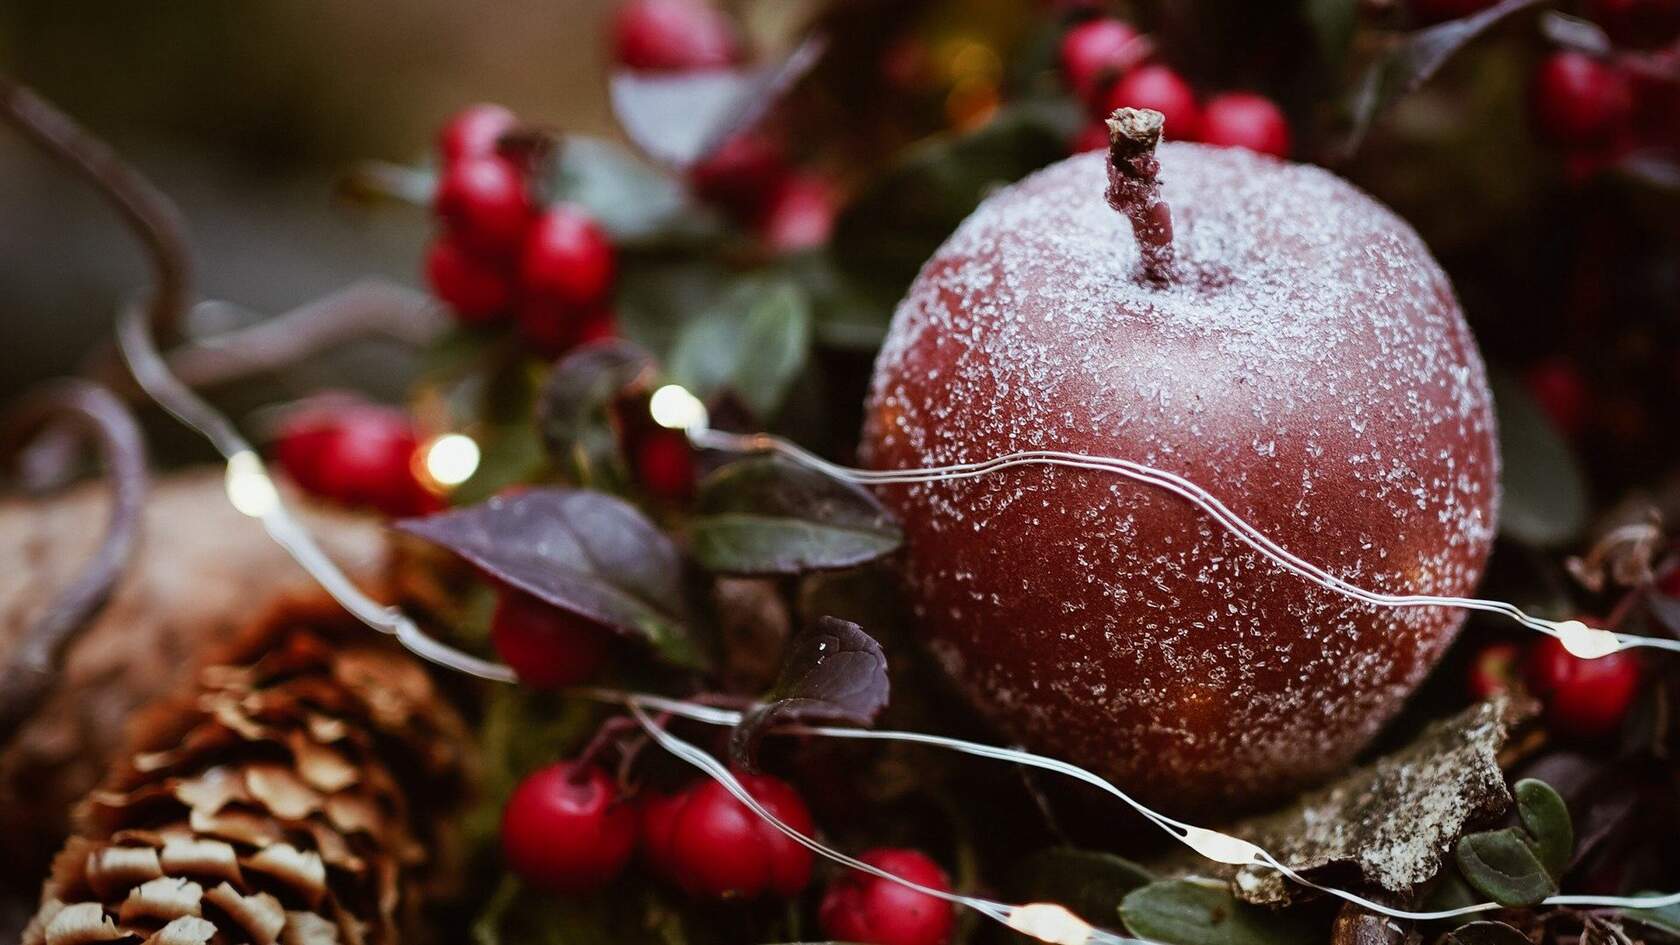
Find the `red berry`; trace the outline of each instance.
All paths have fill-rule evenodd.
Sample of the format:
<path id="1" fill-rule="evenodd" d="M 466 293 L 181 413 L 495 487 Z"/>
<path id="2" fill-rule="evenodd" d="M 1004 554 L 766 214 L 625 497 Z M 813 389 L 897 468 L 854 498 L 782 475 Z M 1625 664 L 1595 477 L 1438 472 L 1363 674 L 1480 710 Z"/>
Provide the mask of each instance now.
<path id="1" fill-rule="evenodd" d="M 1512 690 L 1520 675 L 1519 668 L 1522 661 L 1522 649 L 1516 643 L 1502 642 L 1488 645 L 1476 654 L 1470 666 L 1468 685 L 1470 696 L 1479 701 Z"/>
<path id="2" fill-rule="evenodd" d="M 1534 77 L 1532 88 L 1532 110 L 1538 129 L 1550 141 L 1572 147 L 1586 147 L 1605 144 L 1630 123 L 1633 109 L 1632 88 L 1627 76 L 1619 69 L 1580 52 L 1568 51 L 1551 54 L 1542 61 Z"/>
<path id="3" fill-rule="evenodd" d="M 860 871 L 849 871 L 833 882 L 824 895 L 818 917 L 826 937 L 869 945 L 942 945 L 948 940 L 954 924 L 952 903 Z M 861 854 L 859 860 L 921 886 L 946 892 L 951 888 L 947 875 L 932 859 L 913 849 L 874 849 Z"/>
<path id="4" fill-rule="evenodd" d="M 592 620 L 561 609 L 523 592 L 510 589 L 501 593 L 491 623 L 492 642 L 500 658 L 512 668 L 522 683 L 539 688 L 557 688 L 584 682 L 598 671 L 609 650 L 611 631 Z"/>
<path id="5" fill-rule="evenodd" d="M 506 863 L 528 883 L 548 891 L 570 893 L 593 891 L 607 885 L 624 869 L 635 847 L 638 820 L 634 807 L 619 801 L 617 788 L 602 770 L 592 766 L 580 771 L 574 763 L 560 762 L 531 773 L 518 785 L 506 803 L 501 823 L 501 842 Z"/>
<path id="6" fill-rule="evenodd" d="M 640 802 L 641 822 L 641 854 L 649 869 L 657 875 L 675 881 L 677 873 L 674 851 L 674 833 L 678 814 L 687 802 L 687 792 L 674 794 L 650 793 Z"/>
<path id="7" fill-rule="evenodd" d="M 587 345 L 617 337 L 619 332 L 615 314 L 611 308 L 603 308 L 587 315 L 579 321 L 575 342 L 577 346 Z"/>
<path id="8" fill-rule="evenodd" d="M 1680 598 L 1680 566 L 1675 566 L 1657 580 L 1656 585 L 1659 592 L 1670 597 Z"/>
<path id="9" fill-rule="evenodd" d="M 450 307 L 462 323 L 484 324 L 506 313 L 513 300 L 512 278 L 505 267 L 472 253 L 460 245 L 457 240 L 446 234 L 436 239 L 428 249 L 425 260 L 425 276 L 435 295 Z"/>
<path id="10" fill-rule="evenodd" d="M 732 136 L 689 170 L 689 179 L 694 192 L 704 200 L 719 206 L 737 219 L 756 218 L 789 174 L 784 150 L 776 140 L 766 135 L 750 132 Z"/>
<path id="11" fill-rule="evenodd" d="M 1570 654 L 1556 638 L 1547 637 L 1536 645 L 1530 655 L 1528 671 L 1529 688 L 1545 703 L 1547 721 L 1560 733 L 1582 738 L 1595 738 L 1612 734 L 1620 727 L 1638 692 L 1640 675 L 1637 658 L 1631 652 L 1619 651 L 1594 659 L 1582 659 Z"/>
<path id="12" fill-rule="evenodd" d="M 649 494 L 668 502 L 677 502 L 687 499 L 694 493 L 696 475 L 693 450 L 685 431 L 662 428 L 653 428 L 640 433 L 634 444 L 634 467 L 638 483 Z"/>
<path id="13" fill-rule="evenodd" d="M 1207 102 L 1202 114 L 1202 122 L 1199 140 L 1208 144 L 1223 147 L 1239 147 L 1285 159 L 1291 151 L 1291 132 L 1286 119 L 1273 101 L 1262 95 L 1246 92 L 1232 92 L 1215 96 Z"/>
<path id="14" fill-rule="evenodd" d="M 1065 81 L 1071 90 L 1081 98 L 1087 98 L 1134 63 L 1142 45 L 1137 42 L 1142 36 L 1129 24 L 1113 18 L 1096 18 L 1073 25 L 1063 37 L 1059 49 L 1059 61 Z"/>
<path id="15" fill-rule="evenodd" d="M 466 158 L 494 155 L 499 138 L 518 126 L 517 116 L 507 108 L 493 104 L 476 104 L 463 109 L 450 118 L 438 135 L 437 146 L 445 165 Z"/>
<path id="16" fill-rule="evenodd" d="M 722 68 L 735 63 L 740 57 L 740 45 L 733 25 L 720 11 L 698 0 L 629 0 L 619 7 L 613 23 L 615 57 L 619 64 L 631 69 L 655 71 L 685 71 Z"/>
<path id="17" fill-rule="evenodd" d="M 1070 153 L 1078 153 L 1106 149 L 1110 142 L 1110 132 L 1104 121 L 1093 121 L 1086 124 L 1074 137 L 1070 143 Z"/>
<path id="18" fill-rule="evenodd" d="M 1100 112 L 1105 116 L 1115 109 L 1125 107 L 1153 109 L 1162 113 L 1165 119 L 1163 134 L 1168 138 L 1180 140 L 1196 140 L 1200 134 L 1202 122 L 1201 108 L 1191 87 L 1179 74 L 1165 66 L 1156 64 L 1139 67 L 1122 77 L 1100 98 L 1103 104 Z"/>
<path id="19" fill-rule="evenodd" d="M 614 250 L 606 233 L 588 212 L 575 204 L 562 203 L 551 207 L 537 218 L 528 231 L 522 252 L 520 274 L 522 288 L 533 295 L 575 309 L 595 308 L 605 302 L 611 289 L 615 268 Z"/>
<path id="20" fill-rule="evenodd" d="M 1524 375 L 1525 384 L 1531 395 L 1559 431 L 1570 437 L 1577 436 L 1585 425 L 1589 397 L 1586 384 L 1578 368 L 1568 358 L 1558 357 L 1545 360 L 1534 365 Z"/>
<path id="21" fill-rule="evenodd" d="M 513 163 L 495 156 L 464 158 L 448 166 L 441 175 L 434 198 L 434 210 L 449 229 L 476 252 L 488 255 L 500 255 L 514 252 L 521 244 L 534 212 L 523 175 Z"/>
<path id="22" fill-rule="evenodd" d="M 300 409 L 282 423 L 276 445 L 277 458 L 285 472 L 306 491 L 348 505 L 367 506 L 392 516 L 409 516 L 434 511 L 440 503 L 421 483 L 414 469 L 419 440 L 408 415 L 401 410 L 362 403 L 322 403 Z"/>
<path id="23" fill-rule="evenodd" d="M 723 785 L 707 779 L 678 795 L 671 809 L 655 812 L 652 826 L 666 835 L 649 839 L 650 864 L 667 868 L 666 876 L 693 895 L 723 899 L 752 899 L 768 893 L 791 897 L 805 887 L 811 875 L 812 854 L 733 797 Z M 757 802 L 794 830 L 809 836 L 814 828 L 807 806 L 791 786 L 773 777 L 736 772 L 737 779 Z"/>
<path id="24" fill-rule="evenodd" d="M 1492 6 L 1498 0 L 1411 0 L 1410 6 L 1413 17 L 1421 23 L 1428 24 L 1465 17 Z"/>
<path id="25" fill-rule="evenodd" d="M 1618 44 L 1646 49 L 1664 46 L 1680 35 L 1680 0 L 1590 0 L 1588 7 L 1589 16 L 1603 27 L 1606 33 Z"/>
<path id="26" fill-rule="evenodd" d="M 814 248 L 827 242 L 832 231 L 838 210 L 838 204 L 832 188 L 826 179 L 812 174 L 798 174 L 785 179 L 770 197 L 759 223 L 760 237 L 773 250 L 784 253 Z"/>

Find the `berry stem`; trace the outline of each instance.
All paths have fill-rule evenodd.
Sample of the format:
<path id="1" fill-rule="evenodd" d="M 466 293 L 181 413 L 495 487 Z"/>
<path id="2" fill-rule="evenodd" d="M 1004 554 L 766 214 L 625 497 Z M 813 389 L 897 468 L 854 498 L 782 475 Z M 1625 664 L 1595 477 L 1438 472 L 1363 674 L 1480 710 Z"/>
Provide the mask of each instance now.
<path id="1" fill-rule="evenodd" d="M 1158 176 L 1160 165 L 1155 153 L 1164 125 L 1163 113 L 1148 109 L 1118 108 L 1106 119 L 1110 134 L 1107 200 L 1111 208 L 1128 216 L 1140 250 L 1145 274 L 1150 281 L 1161 284 L 1174 281 L 1173 229 L 1170 209 L 1161 197 Z"/>

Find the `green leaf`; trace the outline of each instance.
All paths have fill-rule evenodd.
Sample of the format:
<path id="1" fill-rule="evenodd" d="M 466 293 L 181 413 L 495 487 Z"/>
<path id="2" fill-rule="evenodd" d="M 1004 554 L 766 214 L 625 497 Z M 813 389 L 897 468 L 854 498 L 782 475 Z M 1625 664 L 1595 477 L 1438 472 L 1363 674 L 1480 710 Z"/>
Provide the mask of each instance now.
<path id="1" fill-rule="evenodd" d="M 678 238 L 695 239 L 715 233 L 719 226 L 714 216 L 692 200 L 683 181 L 639 159 L 611 141 L 570 134 L 561 142 L 548 184 L 553 199 L 581 204 L 597 219 L 618 244 L 634 244 Z"/>
<path id="2" fill-rule="evenodd" d="M 1044 901 L 1060 903 L 1081 917 L 1095 924 L 1110 922 L 1118 905 L 1129 892 L 1155 881 L 1155 875 L 1139 864 L 1110 853 L 1066 847 L 1055 847 L 1036 852 L 1026 858 L 1012 871 L 1008 887 L 1013 901 Z"/>
<path id="3" fill-rule="evenodd" d="M 652 357 L 640 348 L 622 339 L 578 348 L 556 363 L 537 401 L 537 422 L 545 449 L 577 484 L 610 490 L 621 488 L 629 477 L 613 415 L 614 405 L 631 388 L 649 383 L 655 370 Z"/>
<path id="4" fill-rule="evenodd" d="M 883 340 L 898 300 L 896 287 L 890 290 L 861 281 L 840 268 L 828 251 L 814 251 L 794 255 L 783 262 L 782 269 L 804 289 L 811 302 L 815 326 L 815 338 L 821 345 L 848 350 L 875 351 Z"/>
<path id="5" fill-rule="evenodd" d="M 1455 856 L 1461 872 L 1472 887 L 1501 905 L 1514 908 L 1534 905 L 1557 892 L 1557 886 L 1521 832 L 1512 827 L 1498 830 L 1469 834 L 1460 838 L 1455 849 Z"/>
<path id="6" fill-rule="evenodd" d="M 1569 447 L 1519 381 L 1498 373 L 1489 376 L 1497 410 L 1502 464 L 1502 499 L 1499 524 L 1503 535 L 1523 543 L 1540 547 L 1553 547 L 1567 542 L 1585 527 L 1588 511 L 1586 482 Z"/>
<path id="7" fill-rule="evenodd" d="M 1238 902 L 1221 886 L 1209 886 L 1187 880 L 1170 880 L 1149 884 L 1126 895 L 1118 912 L 1132 934 L 1168 945 L 1288 945 L 1321 941 L 1322 931 L 1300 914 L 1272 911 Z"/>
<path id="8" fill-rule="evenodd" d="M 1574 833 L 1570 815 L 1565 802 L 1551 786 L 1537 779 L 1524 779 L 1517 782 L 1513 789 L 1520 821 L 1530 836 L 1536 856 L 1554 881 L 1560 881 L 1571 861 L 1574 848 Z"/>
<path id="9" fill-rule="evenodd" d="M 1468 923 L 1449 932 L 1443 938 L 1444 945 L 1533 945 L 1530 939 L 1516 928 L 1503 922 L 1491 921 L 1477 921 Z"/>
<path id="10" fill-rule="evenodd" d="M 1302 14 L 1312 28 L 1321 58 L 1332 74 L 1339 74 L 1352 40 L 1357 23 L 1360 5 L 1359 0 L 1302 0 Z"/>
<path id="11" fill-rule="evenodd" d="M 1644 909 L 1626 908 L 1618 910 L 1623 918 L 1651 927 L 1659 929 L 1680 938 L 1680 904 L 1672 904 L 1660 907 Z M 1636 898 L 1663 898 L 1666 894 L 1648 891 L 1635 894 Z"/>
<path id="12" fill-rule="evenodd" d="M 704 397 L 727 388 L 762 419 L 772 418 L 806 363 L 811 348 L 811 306 L 800 286 L 784 278 L 751 278 L 736 285 L 713 308 L 688 323 L 677 339 L 668 365 L 673 379 Z"/>
<path id="13" fill-rule="evenodd" d="M 788 574 L 853 567 L 892 553 L 902 544 L 902 533 L 897 525 L 868 491 L 784 460 L 758 456 L 727 465 L 707 478 L 701 485 L 689 527 L 691 554 L 707 570 L 736 574 Z"/>

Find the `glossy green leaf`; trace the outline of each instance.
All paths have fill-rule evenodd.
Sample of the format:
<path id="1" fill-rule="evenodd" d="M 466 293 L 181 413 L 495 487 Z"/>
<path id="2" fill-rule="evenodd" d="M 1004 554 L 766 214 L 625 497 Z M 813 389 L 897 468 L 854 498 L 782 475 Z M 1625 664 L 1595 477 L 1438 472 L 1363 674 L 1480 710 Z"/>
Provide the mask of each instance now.
<path id="1" fill-rule="evenodd" d="M 1541 547 L 1552 547 L 1569 541 L 1584 528 L 1588 513 L 1586 481 L 1569 447 L 1520 382 L 1498 373 L 1490 377 L 1497 412 L 1502 463 L 1502 499 L 1499 524 L 1503 535 L 1523 543 Z"/>
<path id="2" fill-rule="evenodd" d="M 1127 894 L 1154 881 L 1155 875 L 1137 863 L 1110 853 L 1066 847 L 1054 847 L 1039 851 L 1022 860 L 1011 873 L 1008 888 L 1013 901 L 1047 901 L 1061 904 L 1088 921 L 1099 925 L 1111 922 L 1117 907 Z"/>
<path id="3" fill-rule="evenodd" d="M 1235 901 L 1223 884 L 1207 885 L 1188 880 L 1167 880 L 1146 885 L 1126 895 L 1118 911 L 1127 928 L 1137 936 L 1167 945 L 1293 945 L 1323 941 L 1323 931 L 1310 918 L 1288 912 L 1275 912 Z"/>
<path id="4" fill-rule="evenodd" d="M 1513 827 L 1498 830 L 1469 834 L 1460 838 L 1455 849 L 1455 856 L 1461 872 L 1468 883 L 1483 895 L 1507 907 L 1531 906 L 1557 892 L 1557 885 L 1521 832 Z"/>
<path id="5" fill-rule="evenodd" d="M 750 278 L 739 283 L 708 310 L 689 322 L 676 340 L 667 369 L 674 380 L 705 397 L 727 388 L 762 419 L 772 418 L 806 364 L 811 347 L 812 315 L 809 301 L 798 284 L 784 278 Z"/>
<path id="6" fill-rule="evenodd" d="M 853 567 L 890 554 L 902 544 L 902 533 L 897 525 L 868 491 L 783 460 L 761 457 L 731 463 L 703 481 L 689 525 L 690 545 L 695 559 L 708 570 L 737 574 L 788 574 Z"/>
<path id="7" fill-rule="evenodd" d="M 1530 837 L 1536 856 L 1554 881 L 1560 881 L 1571 861 L 1574 848 L 1574 833 L 1571 818 L 1565 802 L 1550 785 L 1535 779 L 1524 779 L 1516 783 L 1513 789 L 1520 821 Z"/>

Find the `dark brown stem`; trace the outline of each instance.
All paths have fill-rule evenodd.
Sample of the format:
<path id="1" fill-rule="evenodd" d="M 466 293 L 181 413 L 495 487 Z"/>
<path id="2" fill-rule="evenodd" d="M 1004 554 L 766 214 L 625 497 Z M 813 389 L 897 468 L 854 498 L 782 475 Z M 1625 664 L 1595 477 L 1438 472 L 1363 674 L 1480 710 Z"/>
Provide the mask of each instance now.
<path id="1" fill-rule="evenodd" d="M 1128 217 L 1140 250 L 1145 275 L 1152 283 L 1165 284 L 1174 280 L 1173 228 L 1170 209 L 1161 197 L 1158 178 L 1159 162 L 1155 154 L 1164 125 L 1164 116 L 1159 112 L 1146 109 L 1121 108 L 1114 111 L 1107 120 L 1110 136 L 1107 200 L 1112 208 Z"/>
<path id="2" fill-rule="evenodd" d="M 24 634 L 9 663 L 0 669 L 0 747 L 4 746 L 49 694 L 70 643 L 104 606 L 136 548 L 149 480 L 144 443 L 138 424 L 119 398 L 104 388 L 81 379 L 55 382 L 26 398 L 11 413 L 0 431 L 0 459 L 10 460 L 41 431 L 69 429 L 97 441 L 114 499 L 105 535 L 93 557 Z"/>

